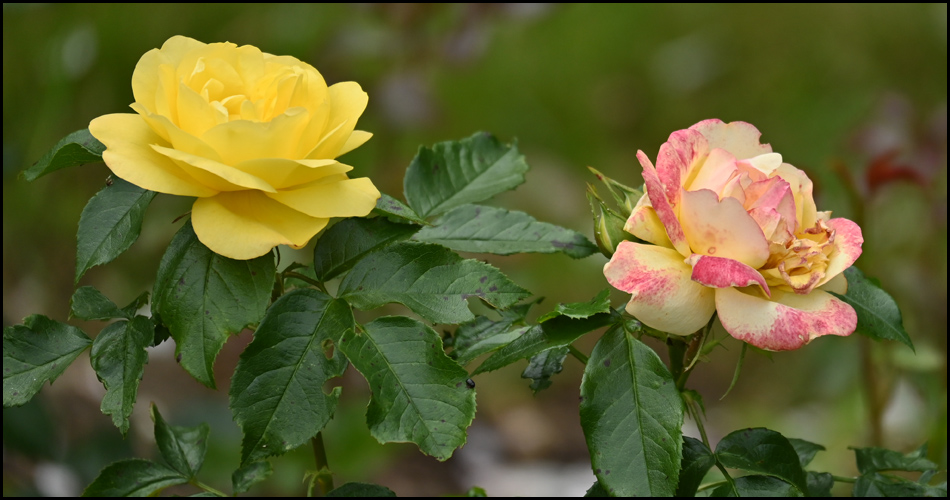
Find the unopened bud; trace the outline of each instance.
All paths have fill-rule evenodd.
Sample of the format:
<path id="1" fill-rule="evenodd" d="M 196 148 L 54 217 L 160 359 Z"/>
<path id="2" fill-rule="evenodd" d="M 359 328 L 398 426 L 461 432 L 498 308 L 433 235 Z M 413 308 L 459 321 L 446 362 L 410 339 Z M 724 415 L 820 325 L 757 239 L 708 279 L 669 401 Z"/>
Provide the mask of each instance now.
<path id="1" fill-rule="evenodd" d="M 608 258 L 612 256 L 620 242 L 626 240 L 635 240 L 635 238 L 623 229 L 626 219 L 615 211 L 610 209 L 597 194 L 593 186 L 588 185 L 587 196 L 593 213 L 595 240 L 602 254 Z"/>
<path id="2" fill-rule="evenodd" d="M 621 209 L 620 215 L 626 220 L 637 204 L 644 193 L 643 189 L 632 188 L 616 181 L 606 176 L 592 167 L 587 168 L 600 180 L 605 184 Z"/>

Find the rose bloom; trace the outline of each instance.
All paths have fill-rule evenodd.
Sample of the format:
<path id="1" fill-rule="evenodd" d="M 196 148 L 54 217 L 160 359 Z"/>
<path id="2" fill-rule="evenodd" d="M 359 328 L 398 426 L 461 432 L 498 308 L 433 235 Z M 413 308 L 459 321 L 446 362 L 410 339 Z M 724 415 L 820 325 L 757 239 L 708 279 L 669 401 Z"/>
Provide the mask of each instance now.
<path id="1" fill-rule="evenodd" d="M 334 159 L 364 143 L 372 134 L 353 129 L 367 104 L 367 95 L 356 82 L 337 83 L 329 88 L 317 69 L 293 57 L 267 54 L 254 47 L 223 43 L 208 44 L 177 35 L 141 57 L 132 75 L 135 114 L 110 114 L 92 120 L 88 130 L 107 147 L 102 158 L 115 175 L 142 188 L 169 194 L 197 197 L 191 215 L 194 231 L 201 242 L 218 254 L 235 259 L 249 259 L 266 254 L 279 243 L 301 248 L 326 225 L 330 217 L 366 216 L 373 208 L 380 194 L 368 178 L 348 179 L 346 173 L 353 168 Z"/>
<path id="2" fill-rule="evenodd" d="M 725 330 L 736 338 L 759 348 L 776 351 L 798 349 L 820 335 L 849 335 L 855 330 L 857 319 L 852 307 L 827 292 L 844 293 L 848 285 L 842 273 L 860 256 L 863 239 L 860 227 L 847 219 L 830 217 L 830 212 L 817 212 L 812 193 L 813 184 L 804 173 L 786 162 L 766 144 L 759 144 L 760 131 L 745 122 L 724 123 L 714 118 L 673 133 L 659 151 L 656 168 L 642 151 L 638 152 L 647 191 L 632 212 L 624 229 L 650 245 L 623 241 L 603 270 L 612 286 L 632 294 L 626 310 L 648 326 L 676 335 L 688 335 L 701 329 L 716 311 Z"/>

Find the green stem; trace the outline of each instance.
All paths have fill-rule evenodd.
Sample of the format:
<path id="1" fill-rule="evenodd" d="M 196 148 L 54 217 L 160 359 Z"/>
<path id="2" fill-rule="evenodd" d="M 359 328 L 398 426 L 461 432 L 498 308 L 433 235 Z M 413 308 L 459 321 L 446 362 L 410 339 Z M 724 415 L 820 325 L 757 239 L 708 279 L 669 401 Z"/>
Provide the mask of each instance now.
<path id="1" fill-rule="evenodd" d="M 311 439 L 311 442 L 314 454 L 316 467 L 316 478 L 321 490 L 323 496 L 325 496 L 334 489 L 332 474 L 329 468 L 327 457 L 321 431 Z"/>
<path id="2" fill-rule="evenodd" d="M 213 494 L 220 497 L 227 497 L 230 496 L 214 488 L 199 481 L 195 478 L 192 478 L 189 482 L 189 484 Z"/>
<path id="3" fill-rule="evenodd" d="M 694 401 L 689 400 L 687 404 L 687 411 L 694 420 L 700 433 L 702 441 L 707 448 L 711 450 L 712 449 L 705 430 L 704 425 L 700 417 L 700 413 Z M 726 469 L 716 456 L 716 465 L 723 475 L 725 482 L 729 484 L 736 497 L 740 496 L 739 495 L 737 488 L 733 479 L 728 473 Z"/>
<path id="4" fill-rule="evenodd" d="M 832 475 L 833 480 L 837 482 L 848 483 L 856 483 L 857 478 Z"/>
<path id="5" fill-rule="evenodd" d="M 583 364 L 586 365 L 588 362 L 588 357 L 572 345 L 568 345 L 569 350 L 570 354 L 571 354 Z"/>
<path id="6" fill-rule="evenodd" d="M 329 294 L 323 283 L 314 279 L 299 273 L 291 271 L 285 271 L 282 273 L 285 278 L 294 278 L 305 282 L 316 287 L 325 293 Z"/>
<path id="7" fill-rule="evenodd" d="M 724 480 L 720 481 L 718 481 L 701 485 L 697 488 L 697 492 L 702 491 L 720 486 L 724 484 L 728 484 L 728 481 Z"/>

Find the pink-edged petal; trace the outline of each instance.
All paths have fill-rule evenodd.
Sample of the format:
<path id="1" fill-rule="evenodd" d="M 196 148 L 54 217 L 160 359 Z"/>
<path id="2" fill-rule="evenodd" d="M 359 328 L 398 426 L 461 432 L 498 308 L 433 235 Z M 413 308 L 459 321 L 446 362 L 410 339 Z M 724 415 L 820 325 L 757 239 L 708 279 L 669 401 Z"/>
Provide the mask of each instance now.
<path id="1" fill-rule="evenodd" d="M 665 193 L 664 188 L 651 161 L 642 151 L 638 151 L 637 157 L 643 167 L 643 176 L 646 186 L 647 194 L 658 218 L 662 223 L 673 246 L 684 257 L 688 257 L 691 253 L 681 225 Z"/>
<path id="2" fill-rule="evenodd" d="M 745 210 L 740 202 L 734 198 L 726 198 L 719 202 L 717 194 L 709 190 L 684 191 L 682 197 L 682 206 L 680 210 L 683 231 L 694 253 L 729 258 L 743 263 L 755 269 L 759 268 L 768 260 L 770 248 L 762 230 L 756 222 Z"/>
<path id="3" fill-rule="evenodd" d="M 711 151 L 702 164 L 691 170 L 682 187 L 688 190 L 709 189 L 720 193 L 734 176 L 737 170 L 735 157 L 725 149 L 718 148 Z"/>
<path id="4" fill-rule="evenodd" d="M 782 156 L 778 153 L 767 153 L 740 161 L 740 163 L 766 176 L 771 175 L 782 163 Z"/>
<path id="5" fill-rule="evenodd" d="M 679 198 L 679 188 L 683 186 L 685 181 L 698 164 L 705 158 L 709 150 L 706 139 L 699 133 L 688 129 L 677 131 L 671 134 L 668 139 L 660 148 L 657 158 L 656 168 L 660 181 L 664 187 L 667 198 L 673 207 L 677 206 Z"/>
<path id="6" fill-rule="evenodd" d="M 311 217 L 270 199 L 259 191 L 223 192 L 213 197 L 197 199 L 193 206 L 191 217 L 195 232 L 200 241 L 216 253 L 233 259 L 244 260 L 255 258 L 265 254 L 281 243 L 297 248 L 304 246 L 315 235 L 327 225 L 329 219 Z"/>
<path id="7" fill-rule="evenodd" d="M 200 183 L 217 191 L 234 191 L 250 189 L 272 192 L 277 191 L 269 184 L 260 178 L 219 162 L 166 147 L 152 145 L 151 148 L 157 152 L 175 161 L 177 165 Z"/>
<path id="8" fill-rule="evenodd" d="M 827 221 L 826 225 L 834 231 L 834 242 L 835 250 L 830 256 L 823 280 L 819 282 L 819 286 L 826 283 L 852 265 L 862 253 L 863 236 L 861 229 L 856 223 L 844 218 L 838 218 Z"/>
<path id="9" fill-rule="evenodd" d="M 643 196 L 634 208 L 624 226 L 624 230 L 642 240 L 657 245 L 673 249 L 673 245 L 669 238 L 663 225 L 652 206 L 650 206 L 648 197 Z M 643 203 L 644 199 L 648 202 Z"/>
<path id="10" fill-rule="evenodd" d="M 164 193 L 185 196 L 210 196 L 216 194 L 217 190 L 200 184 L 171 159 L 153 150 L 150 144 L 168 144 L 165 140 L 153 131 L 141 116 L 134 114 L 109 114 L 93 119 L 89 126 L 90 133 L 106 146 L 102 159 L 115 175 L 141 188 Z"/>
<path id="11" fill-rule="evenodd" d="M 691 280 L 691 269 L 676 250 L 624 241 L 620 243 L 611 259 L 604 267 L 604 274 L 611 285 L 632 295 L 625 309 L 644 323 L 653 328 L 676 335 L 692 334 L 704 326 L 715 310 L 714 289 L 703 286 Z"/>
<path id="12" fill-rule="evenodd" d="M 727 124 L 717 119 L 708 119 L 693 125 L 690 129 L 700 132 L 707 140 L 710 149 L 719 148 L 727 150 L 740 160 L 754 157 L 763 154 L 772 152 L 771 146 L 767 144 L 760 144 L 759 140 L 761 135 L 758 129 L 749 123 L 738 121 Z"/>
<path id="13" fill-rule="evenodd" d="M 716 308 L 723 326 L 732 336 L 759 348 L 772 351 L 781 351 L 798 349 L 818 337 L 826 335 L 847 336 L 854 332 L 857 324 L 856 312 L 847 304 L 822 290 L 815 290 L 805 296 L 774 289 L 771 300 L 732 288 L 723 288 L 716 291 Z"/>
<path id="14" fill-rule="evenodd" d="M 796 208 L 796 218 L 798 225 L 797 231 L 812 228 L 818 220 L 818 216 L 816 207 L 813 196 L 813 183 L 803 171 L 787 163 L 784 163 L 771 175 L 780 177 L 789 183 L 791 191 L 794 197 Z"/>
<path id="15" fill-rule="evenodd" d="M 705 286 L 715 288 L 744 287 L 758 284 L 767 296 L 772 296 L 764 277 L 756 270 L 738 261 L 722 257 L 694 254 L 686 262 L 693 267 L 691 276 L 692 280 Z"/>

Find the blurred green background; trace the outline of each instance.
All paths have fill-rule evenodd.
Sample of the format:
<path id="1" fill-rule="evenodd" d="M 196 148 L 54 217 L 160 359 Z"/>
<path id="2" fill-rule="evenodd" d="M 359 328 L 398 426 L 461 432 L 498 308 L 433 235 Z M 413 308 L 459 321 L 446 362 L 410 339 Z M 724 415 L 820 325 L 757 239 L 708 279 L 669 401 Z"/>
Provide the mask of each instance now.
<path id="1" fill-rule="evenodd" d="M 76 226 L 84 203 L 103 186 L 109 171 L 101 164 L 66 170 L 28 184 L 17 175 L 60 139 L 102 113 L 131 112 L 131 74 L 138 57 L 178 33 L 206 42 L 229 41 L 299 58 L 314 65 L 330 83 L 354 79 L 369 93 L 370 103 L 358 126 L 376 136 L 345 159 L 385 192 L 401 198 L 403 172 L 419 146 L 487 130 L 508 141 L 516 137 L 532 168 L 527 183 L 493 202 L 593 236 L 584 182 L 595 182 L 586 165 L 633 186 L 642 182 L 635 154 L 640 148 L 653 158 L 668 134 L 706 118 L 750 121 L 785 159 L 813 176 L 819 208 L 860 222 L 866 239 L 859 266 L 896 296 L 917 353 L 897 344 L 872 345 L 865 338 L 823 338 L 797 352 L 748 357 L 736 388 L 721 402 L 738 358 L 738 344 L 729 342 L 692 376 L 690 384 L 705 396 L 711 441 L 741 427 L 764 426 L 828 446 L 812 466 L 844 475 L 854 473 L 852 447 L 880 443 L 906 452 L 928 441 L 931 455 L 946 470 L 947 184 L 947 6 L 939 5 L 686 6 L 506 5 L 3 5 L 3 326 L 36 312 L 66 321 L 73 285 Z M 378 445 L 362 423 L 369 392 L 358 373 L 348 372 L 341 407 L 326 432 L 329 459 L 338 481 L 380 481 L 402 495 L 460 493 L 477 484 L 491 495 L 582 494 L 593 481 L 576 410 L 581 366 L 570 358 L 551 388 L 534 397 L 519 375 L 523 365 L 476 377 L 479 407 L 468 444 L 445 464 L 426 457 L 409 445 Z M 157 459 L 147 407 L 152 400 L 173 425 L 211 424 L 212 442 L 202 479 L 230 492 L 230 472 L 237 467 L 240 434 L 227 409 L 227 381 L 251 333 L 232 338 L 216 362 L 219 390 L 205 389 L 178 367 L 168 346 L 152 349 L 129 436 L 125 441 L 98 408 L 103 390 L 84 356 L 28 405 L 3 411 L 3 494 L 78 494 L 108 462 L 133 456 Z M 151 206 L 140 241 L 113 263 L 90 271 L 79 284 L 96 286 L 121 305 L 151 286 L 159 258 L 191 201 L 162 195 Z M 606 287 L 600 254 L 577 262 L 558 255 L 489 258 L 518 283 L 547 298 L 535 315 L 558 303 L 586 300 Z M 264 495 L 303 494 L 302 474 L 313 462 L 306 447 L 275 460 L 275 476 L 250 492 Z M 309 249 L 282 254 L 287 261 L 309 259 Z M 94 336 L 102 324 L 73 322 Z M 590 335 L 577 344 L 588 352 L 599 335 Z M 614 290 L 615 307 L 625 296 Z M 869 419 L 869 401 L 879 407 Z"/>

